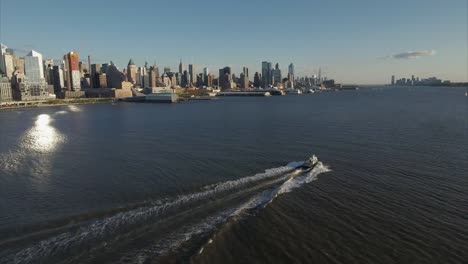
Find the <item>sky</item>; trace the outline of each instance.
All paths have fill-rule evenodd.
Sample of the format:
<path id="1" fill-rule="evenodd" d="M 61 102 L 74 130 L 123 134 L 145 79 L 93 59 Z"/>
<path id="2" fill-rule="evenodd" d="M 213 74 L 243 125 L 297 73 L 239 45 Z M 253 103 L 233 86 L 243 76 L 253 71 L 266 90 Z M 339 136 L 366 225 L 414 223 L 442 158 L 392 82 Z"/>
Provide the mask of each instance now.
<path id="1" fill-rule="evenodd" d="M 230 66 L 238 76 L 243 66 L 248 66 L 251 80 L 255 71 L 261 72 L 261 61 L 268 61 L 279 64 L 285 74 L 291 61 L 295 66 L 297 76 L 312 76 L 321 68 L 323 75 L 345 84 L 389 84 L 391 75 L 401 78 L 413 75 L 424 78 L 433 76 L 454 81 L 468 81 L 468 0 L 441 1 L 437 0 L 341 0 L 320 1 L 310 0 L 238 0 L 234 1 L 204 0 L 157 1 L 151 0 L 126 1 L 116 0 L 109 1 L 83 0 L 77 1 L 61 0 L 0 0 L 0 42 L 11 48 L 16 48 L 18 56 L 32 49 L 42 53 L 43 58 L 59 59 L 68 51 L 78 51 L 81 61 L 91 55 L 92 64 L 112 61 L 121 69 L 126 66 L 131 57 L 138 66 L 146 62 L 162 67 L 168 66 L 176 72 L 180 58 L 186 66 L 192 62 L 200 73 L 205 66 L 217 75 L 219 67 Z"/>

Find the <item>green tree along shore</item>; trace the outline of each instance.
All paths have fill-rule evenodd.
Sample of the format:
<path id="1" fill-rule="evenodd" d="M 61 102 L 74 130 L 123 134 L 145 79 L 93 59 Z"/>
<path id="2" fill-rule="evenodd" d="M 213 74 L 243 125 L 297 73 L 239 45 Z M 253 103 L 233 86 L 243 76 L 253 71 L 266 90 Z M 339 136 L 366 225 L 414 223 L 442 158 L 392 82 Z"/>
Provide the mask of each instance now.
<path id="1" fill-rule="evenodd" d="M 202 89 L 192 90 L 187 89 L 183 92 L 179 93 L 176 94 L 180 97 L 185 98 L 190 98 L 192 96 L 207 96 L 209 95 L 206 89 Z"/>
<path id="2" fill-rule="evenodd" d="M 56 106 L 60 105 L 83 104 L 107 103 L 116 101 L 115 98 L 77 98 L 73 99 L 55 99 L 40 101 L 17 101 L 1 103 L 0 105 L 0 109 L 7 109 L 18 108 L 33 107 Z"/>
<path id="3" fill-rule="evenodd" d="M 115 101 L 115 99 L 113 98 L 77 98 L 73 99 L 54 99 L 46 101 L 44 104 L 56 105 L 65 104 L 79 104 L 98 103 L 102 103 Z"/>

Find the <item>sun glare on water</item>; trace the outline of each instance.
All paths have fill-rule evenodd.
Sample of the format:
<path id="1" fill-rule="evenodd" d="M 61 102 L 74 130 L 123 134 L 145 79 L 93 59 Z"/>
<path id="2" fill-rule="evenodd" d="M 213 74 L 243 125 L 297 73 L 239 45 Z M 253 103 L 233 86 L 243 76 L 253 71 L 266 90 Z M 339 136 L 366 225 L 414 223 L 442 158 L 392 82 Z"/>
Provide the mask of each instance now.
<path id="1" fill-rule="evenodd" d="M 29 130 L 24 141 L 28 148 L 31 149 L 42 152 L 47 152 L 52 151 L 56 148 L 59 143 L 63 142 L 64 139 L 62 135 L 53 127 L 50 124 L 52 120 L 50 116 L 46 114 L 42 114 L 37 117 L 33 127 Z"/>

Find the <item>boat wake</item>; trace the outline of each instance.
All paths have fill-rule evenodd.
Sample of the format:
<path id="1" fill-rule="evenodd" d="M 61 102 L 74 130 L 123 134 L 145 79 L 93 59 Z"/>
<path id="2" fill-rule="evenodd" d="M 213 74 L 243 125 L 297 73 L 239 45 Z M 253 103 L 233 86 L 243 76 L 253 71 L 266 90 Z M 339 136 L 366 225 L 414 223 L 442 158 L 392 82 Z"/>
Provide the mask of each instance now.
<path id="1" fill-rule="evenodd" d="M 151 202 L 142 207 L 118 213 L 112 216 L 81 224 L 73 230 L 66 230 L 49 238 L 38 241 L 25 237 L 10 246 L 0 240 L 0 246 L 7 248 L 0 256 L 0 263 L 82 263 L 101 262 L 142 263 L 149 260 L 154 260 L 182 248 L 193 249 L 195 244 L 192 240 L 209 237 L 218 228 L 228 221 L 234 221 L 249 215 L 252 211 L 266 206 L 277 197 L 316 179 L 319 174 L 330 170 L 319 162 L 311 172 L 304 173 L 295 168 L 303 162 L 292 162 L 285 166 L 269 169 L 262 173 L 239 179 L 206 186 L 202 191 L 180 196 L 173 199 L 160 200 Z M 20 248 L 16 245 L 25 243 L 30 245 Z"/>

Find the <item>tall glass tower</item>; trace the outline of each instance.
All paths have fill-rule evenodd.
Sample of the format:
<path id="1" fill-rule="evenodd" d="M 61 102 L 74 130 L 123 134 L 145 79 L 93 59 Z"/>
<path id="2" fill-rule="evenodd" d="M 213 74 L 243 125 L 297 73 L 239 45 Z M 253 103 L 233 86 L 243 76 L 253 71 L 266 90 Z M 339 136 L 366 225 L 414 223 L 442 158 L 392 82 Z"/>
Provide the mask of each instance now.
<path id="1" fill-rule="evenodd" d="M 42 65 L 42 55 L 39 53 L 33 50 L 31 50 L 25 57 L 25 74 L 30 82 L 38 82 L 44 79 L 44 73 Z"/>

